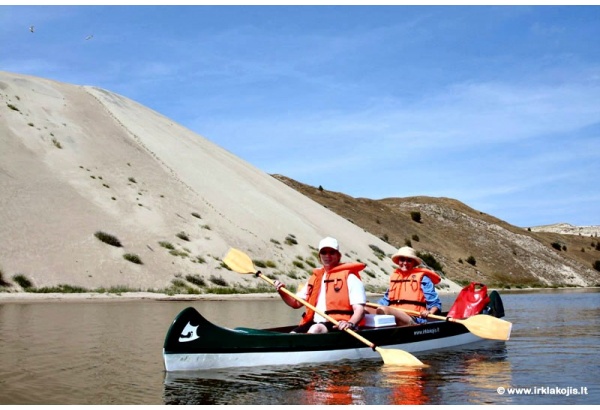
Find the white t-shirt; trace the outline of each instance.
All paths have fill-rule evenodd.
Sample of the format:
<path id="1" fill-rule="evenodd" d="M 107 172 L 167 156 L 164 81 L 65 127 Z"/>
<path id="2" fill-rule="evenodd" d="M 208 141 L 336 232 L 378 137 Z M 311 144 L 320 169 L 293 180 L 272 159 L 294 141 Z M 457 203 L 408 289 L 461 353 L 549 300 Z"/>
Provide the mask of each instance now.
<path id="1" fill-rule="evenodd" d="M 351 305 L 360 304 L 366 304 L 366 295 L 363 282 L 355 275 L 351 274 L 348 277 L 349 300 Z M 326 312 L 325 291 L 326 287 L 323 281 L 325 280 L 325 275 L 324 273 L 321 285 L 319 296 L 315 307 L 322 312 Z M 308 287 L 306 283 L 305 286 L 295 294 L 301 299 L 306 300 L 307 296 L 306 292 Z M 325 318 L 315 312 L 314 318 L 314 322 L 319 323 L 328 322 Z"/>

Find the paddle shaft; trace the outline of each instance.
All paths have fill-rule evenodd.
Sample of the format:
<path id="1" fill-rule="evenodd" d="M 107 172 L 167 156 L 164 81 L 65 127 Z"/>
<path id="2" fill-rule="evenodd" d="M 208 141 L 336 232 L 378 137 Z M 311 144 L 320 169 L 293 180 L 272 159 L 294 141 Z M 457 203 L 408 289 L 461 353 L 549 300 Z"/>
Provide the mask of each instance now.
<path id="1" fill-rule="evenodd" d="M 316 308 L 306 301 L 300 298 L 292 292 L 288 290 L 284 287 L 280 287 L 279 289 L 294 299 L 308 308 L 312 310 L 337 326 L 339 323 L 337 320 Z M 378 347 L 373 343 L 369 341 L 351 329 L 348 328 L 344 330 L 374 350 Z M 265 276 L 259 271 L 255 275 L 261 278 L 269 283 L 274 286 L 276 285 L 271 279 Z"/>

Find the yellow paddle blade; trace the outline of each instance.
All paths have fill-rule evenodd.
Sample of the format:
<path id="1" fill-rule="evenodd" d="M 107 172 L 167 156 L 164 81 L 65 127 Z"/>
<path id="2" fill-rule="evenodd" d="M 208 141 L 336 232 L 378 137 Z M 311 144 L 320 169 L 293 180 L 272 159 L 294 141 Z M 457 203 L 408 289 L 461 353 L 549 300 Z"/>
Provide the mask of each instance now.
<path id="1" fill-rule="evenodd" d="M 455 319 L 450 319 L 462 324 L 472 333 L 482 338 L 497 340 L 509 340 L 513 323 L 488 315 L 475 315 L 463 320 Z"/>
<path id="2" fill-rule="evenodd" d="M 420 361 L 420 360 L 411 354 L 403 350 L 393 349 L 385 349 L 378 347 L 374 348 L 381 356 L 385 365 L 392 365 L 406 367 L 418 367 L 425 368 L 429 366 Z"/>
<path id="3" fill-rule="evenodd" d="M 253 274 L 257 272 L 252 261 L 248 255 L 243 252 L 239 250 L 231 247 L 227 254 L 223 259 L 224 263 L 235 272 L 245 274 Z"/>

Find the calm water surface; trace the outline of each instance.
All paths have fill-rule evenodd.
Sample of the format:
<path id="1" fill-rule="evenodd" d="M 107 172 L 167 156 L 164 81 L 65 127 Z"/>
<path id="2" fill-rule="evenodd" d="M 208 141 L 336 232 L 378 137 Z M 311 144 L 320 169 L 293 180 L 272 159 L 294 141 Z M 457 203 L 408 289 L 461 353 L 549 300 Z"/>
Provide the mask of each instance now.
<path id="1" fill-rule="evenodd" d="M 239 369 L 167 374 L 162 361 L 162 344 L 168 328 L 177 314 L 187 306 L 193 306 L 211 321 L 222 326 L 270 327 L 297 323 L 300 311 L 288 308 L 281 300 L 162 302 L 158 301 L 96 302 L 3 303 L 0 294 L 0 404 L 351 404 L 600 404 L 600 369 L 598 355 L 600 336 L 600 295 L 598 291 L 555 291 L 528 293 L 502 293 L 507 319 L 513 323 L 511 340 L 504 342 L 487 341 L 464 348 L 416 355 L 430 368 L 408 370 L 385 365 L 377 360 L 318 365 Z M 498 387 L 537 389 L 537 394 L 498 393 Z M 442 297 L 446 310 L 452 304 L 454 296 Z M 576 390 L 587 389 L 587 394 L 575 394 Z"/>

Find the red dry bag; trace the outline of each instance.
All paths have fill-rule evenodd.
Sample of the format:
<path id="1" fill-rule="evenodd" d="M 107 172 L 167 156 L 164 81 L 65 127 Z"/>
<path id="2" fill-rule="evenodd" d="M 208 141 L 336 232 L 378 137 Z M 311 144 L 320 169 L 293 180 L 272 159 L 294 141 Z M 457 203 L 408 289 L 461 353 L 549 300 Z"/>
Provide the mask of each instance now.
<path id="1" fill-rule="evenodd" d="M 487 286 L 480 283 L 472 282 L 461 290 L 452 306 L 446 316 L 458 319 L 463 319 L 480 313 L 490 301 L 490 299 L 487 293 Z"/>

